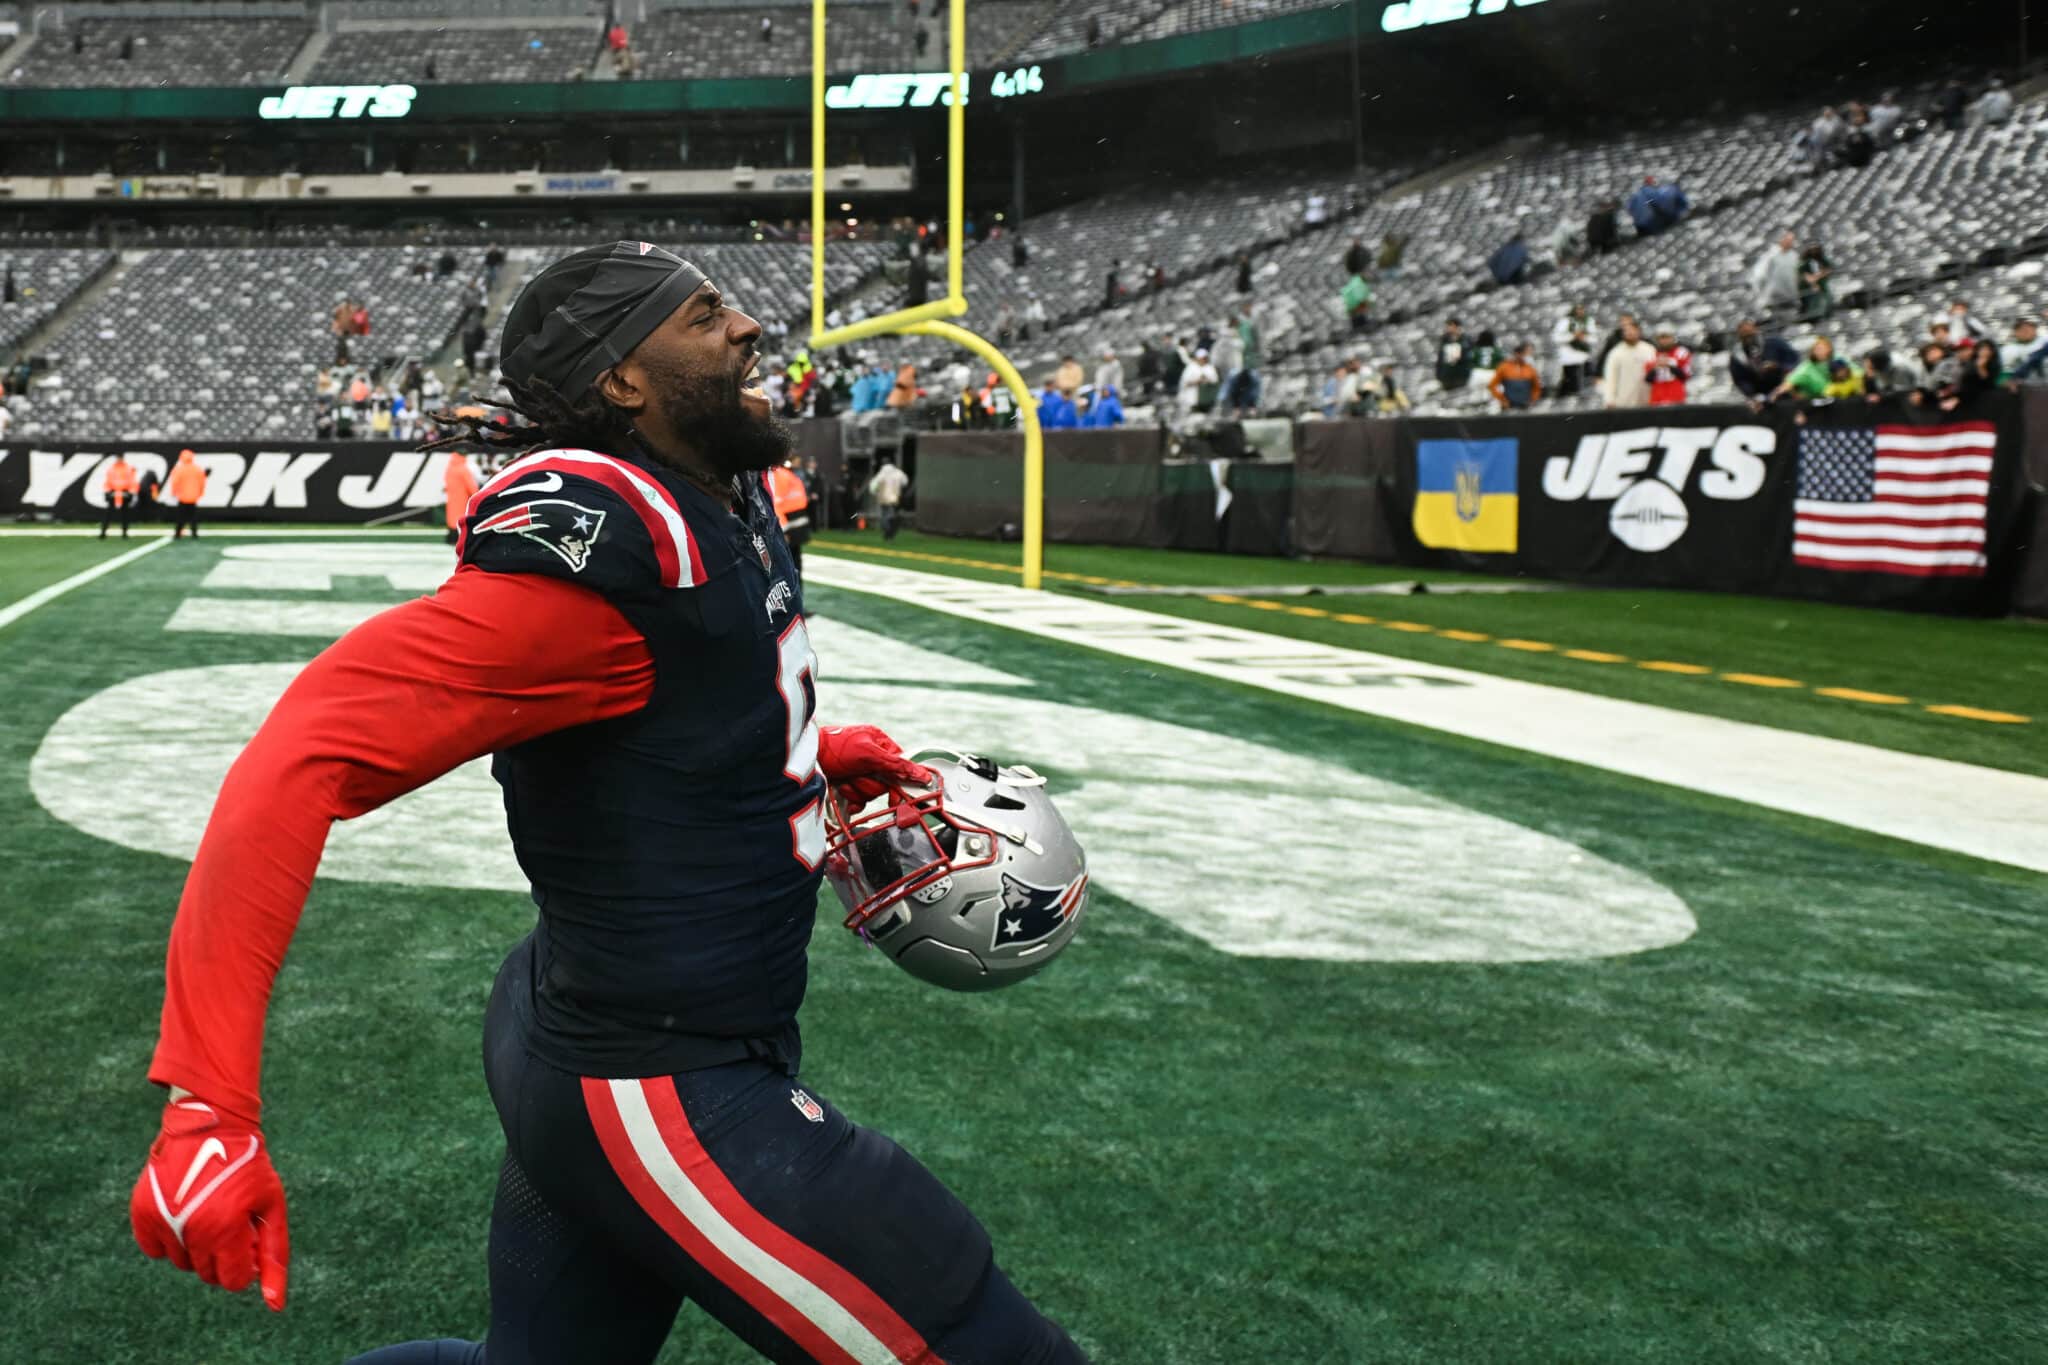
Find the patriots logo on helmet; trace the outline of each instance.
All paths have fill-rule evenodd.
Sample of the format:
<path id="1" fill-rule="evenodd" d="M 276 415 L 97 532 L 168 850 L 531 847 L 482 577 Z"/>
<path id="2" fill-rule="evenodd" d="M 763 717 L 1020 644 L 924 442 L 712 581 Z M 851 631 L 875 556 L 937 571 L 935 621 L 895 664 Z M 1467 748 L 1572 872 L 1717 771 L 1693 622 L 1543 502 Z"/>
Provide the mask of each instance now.
<path id="1" fill-rule="evenodd" d="M 1088 877 L 1084 873 L 1072 883 L 1059 887 L 1040 887 L 1023 882 L 1007 874 L 1002 876 L 1002 911 L 997 915 L 991 950 L 1026 948 L 1047 939 L 1064 926 L 1076 911 L 1085 892 Z"/>
<path id="2" fill-rule="evenodd" d="M 593 544 L 601 530 L 606 512 L 565 499 L 538 499 L 498 511 L 478 521 L 473 529 L 476 534 L 493 533 L 516 534 L 544 546 L 568 564 L 572 571 L 580 573 L 588 562 Z"/>

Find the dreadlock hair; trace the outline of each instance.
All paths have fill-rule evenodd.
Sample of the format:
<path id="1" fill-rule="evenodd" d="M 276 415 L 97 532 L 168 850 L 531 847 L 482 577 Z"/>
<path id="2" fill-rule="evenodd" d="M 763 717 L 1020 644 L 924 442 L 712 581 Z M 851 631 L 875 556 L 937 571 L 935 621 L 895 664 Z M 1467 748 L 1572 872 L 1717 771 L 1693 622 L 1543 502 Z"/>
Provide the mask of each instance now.
<path id="1" fill-rule="evenodd" d="M 609 402 L 593 383 L 573 403 L 545 380 L 535 377 L 523 385 L 505 380 L 511 403 L 484 402 L 485 406 L 526 419 L 519 425 L 498 425 L 490 418 L 458 415 L 450 408 L 423 414 L 443 432 L 416 449 L 429 452 L 471 442 L 496 450 L 514 449 L 521 454 L 544 447 L 559 446 L 605 451 L 614 450 L 629 439 L 633 424 L 628 413 Z"/>

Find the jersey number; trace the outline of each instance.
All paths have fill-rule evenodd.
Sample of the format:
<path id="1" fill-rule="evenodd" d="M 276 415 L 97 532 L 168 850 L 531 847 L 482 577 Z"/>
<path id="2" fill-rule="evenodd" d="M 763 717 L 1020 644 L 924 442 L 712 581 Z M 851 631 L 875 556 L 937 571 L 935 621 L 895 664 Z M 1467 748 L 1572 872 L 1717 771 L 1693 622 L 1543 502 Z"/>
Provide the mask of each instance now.
<path id="1" fill-rule="evenodd" d="M 802 618 L 797 617 L 779 639 L 778 687 L 787 706 L 786 757 L 784 775 L 802 785 L 819 775 L 818 764 L 819 729 L 815 719 L 815 654 Z M 794 856 L 808 870 L 817 870 L 825 853 L 826 835 L 822 797 L 818 797 L 789 818 Z"/>

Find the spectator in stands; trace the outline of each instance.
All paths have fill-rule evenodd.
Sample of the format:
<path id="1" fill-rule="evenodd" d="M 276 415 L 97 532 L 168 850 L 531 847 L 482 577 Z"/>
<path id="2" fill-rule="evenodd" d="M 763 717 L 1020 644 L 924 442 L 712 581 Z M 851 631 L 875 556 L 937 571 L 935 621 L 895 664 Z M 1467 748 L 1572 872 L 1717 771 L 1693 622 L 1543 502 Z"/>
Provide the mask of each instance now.
<path id="1" fill-rule="evenodd" d="M 1596 204 L 1588 218 L 1585 234 L 1589 255 L 1603 255 L 1615 250 L 1619 243 L 1618 224 L 1615 217 L 1618 207 L 1614 200 L 1608 199 Z"/>
<path id="2" fill-rule="evenodd" d="M 1603 340 L 1593 358 L 1591 366 L 1596 385 L 1600 383 L 1609 356 L 1615 348 L 1624 342 L 1626 329 L 1632 326 L 1640 327 L 1638 319 L 1632 312 L 1622 312 L 1618 316 L 1614 327 Z"/>
<path id="3" fill-rule="evenodd" d="M 330 330 L 336 341 L 334 364 L 349 363 L 348 339 L 352 332 L 353 309 L 349 300 L 343 299 L 337 303 L 331 316 Z"/>
<path id="4" fill-rule="evenodd" d="M 1008 302 L 1004 302 L 998 313 L 996 323 L 996 336 L 999 349 L 1007 349 L 1012 343 L 1016 334 L 1016 318 L 1014 310 Z"/>
<path id="5" fill-rule="evenodd" d="M 366 303 L 356 301 L 351 318 L 351 334 L 357 337 L 368 337 L 372 331 L 370 316 Z"/>
<path id="6" fill-rule="evenodd" d="M 1813 151 L 1816 169 L 1824 169 L 1833 163 L 1840 142 L 1846 130 L 1846 125 L 1832 105 L 1823 109 L 1812 125 Z"/>
<path id="7" fill-rule="evenodd" d="M 1502 354 L 1493 332 L 1489 329 L 1482 329 L 1477 336 L 1470 351 L 1471 379 L 1482 388 L 1489 388 L 1495 371 L 1502 360 Z"/>
<path id="8" fill-rule="evenodd" d="M 1214 404 L 1220 388 L 1220 378 L 1206 348 L 1198 348 L 1184 366 L 1178 382 L 1177 402 L 1183 414 L 1207 413 Z"/>
<path id="9" fill-rule="evenodd" d="M 1950 320 L 1955 343 L 1959 345 L 1972 341 L 1992 339 L 1992 328 L 1972 313 L 1967 300 L 1958 299 L 1953 301 L 1949 307 Z"/>
<path id="10" fill-rule="evenodd" d="M 1167 275 L 1162 265 L 1156 260 L 1149 265 L 1146 276 L 1151 290 L 1155 293 L 1165 290 L 1168 285 Z"/>
<path id="11" fill-rule="evenodd" d="M 1569 218 L 1560 221 L 1547 240 L 1546 245 L 1552 260 L 1559 268 L 1578 264 L 1585 258 L 1585 246 L 1579 225 Z"/>
<path id="12" fill-rule="evenodd" d="M 197 462 L 195 452 L 189 448 L 180 450 L 176 463 L 171 470 L 164 490 L 167 498 L 176 508 L 173 518 L 173 540 L 182 537 L 188 530 L 194 539 L 199 538 L 198 509 L 206 489 L 207 477 L 205 469 Z"/>
<path id="13" fill-rule="evenodd" d="M 1412 405 L 1408 396 L 1399 384 L 1395 368 L 1390 362 L 1381 366 L 1379 377 L 1370 394 L 1375 410 L 1382 416 L 1396 416 L 1409 410 Z"/>
<path id="14" fill-rule="evenodd" d="M 1802 250 L 1799 269 L 1800 319 L 1805 322 L 1825 321 L 1832 313 L 1832 294 L 1830 282 L 1833 272 L 1824 248 L 1819 241 L 1809 241 Z"/>
<path id="15" fill-rule="evenodd" d="M 1852 114 L 1837 151 L 1838 163 L 1846 167 L 1861 169 L 1868 166 L 1875 157 L 1876 143 L 1870 130 L 1868 116 L 1859 106 L 1852 106 Z"/>
<path id="16" fill-rule="evenodd" d="M 1646 371 L 1649 406 L 1682 405 L 1687 399 L 1687 387 L 1693 371 L 1693 355 L 1690 349 L 1678 341 L 1672 328 L 1660 326 L 1655 334 L 1655 353 Z"/>
<path id="17" fill-rule="evenodd" d="M 1076 406 L 1070 395 L 1062 391 L 1055 376 L 1048 375 L 1044 380 L 1037 400 L 1039 421 L 1042 428 L 1050 430 L 1078 427 L 1079 423 Z"/>
<path id="18" fill-rule="evenodd" d="M 99 539 L 106 539 L 112 519 L 119 517 L 122 538 L 127 538 L 140 484 L 135 469 L 122 454 L 116 453 L 102 478 L 103 514 L 99 532 Z"/>
<path id="19" fill-rule="evenodd" d="M 1362 333 L 1369 329 L 1373 290 L 1362 273 L 1354 273 L 1346 283 L 1340 295 L 1340 302 L 1349 320 L 1351 332 Z"/>
<path id="20" fill-rule="evenodd" d="M 1518 228 L 1510 239 L 1492 253 L 1487 262 L 1489 273 L 1498 285 L 1507 286 L 1522 283 L 1527 277 L 1530 264 L 1530 252 L 1522 231 Z"/>
<path id="21" fill-rule="evenodd" d="M 1055 377 L 1055 381 L 1063 396 L 1071 403 L 1085 381 L 1085 374 L 1081 365 L 1075 356 L 1066 353 L 1061 358 Z"/>
<path id="22" fill-rule="evenodd" d="M 1865 355 L 1863 364 L 1864 392 L 1869 401 L 1875 402 L 1888 397 L 1906 399 L 1925 386 L 1926 377 L 1916 357 L 1909 353 L 1895 357 L 1888 348 L 1879 345 Z"/>
<path id="23" fill-rule="evenodd" d="M 1768 318 L 1773 330 L 1777 330 L 1791 320 L 1799 306 L 1800 258 L 1795 234 L 1788 229 L 1780 233 L 1775 244 L 1759 257 L 1749 275 L 1758 313 Z"/>
<path id="24" fill-rule="evenodd" d="M 2022 317 L 2015 323 L 2012 340 L 2003 347 L 2001 353 L 2001 367 L 2011 381 L 2029 382 L 2042 378 L 2044 367 L 2048 367 L 2048 342 L 2041 341 L 2037 321 L 2030 317 Z M 4 427 L 0 427 L 0 435 L 4 435 Z"/>
<path id="25" fill-rule="evenodd" d="M 1123 425 L 1125 418 L 1119 390 L 1114 387 L 1104 389 L 1099 387 L 1082 425 L 1094 429 L 1107 429 Z"/>
<path id="26" fill-rule="evenodd" d="M 1812 344 L 1804 361 L 1788 374 L 1773 394 L 1773 398 L 1788 396 L 1811 400 L 1824 399 L 1829 383 L 1836 381 L 1831 369 L 1835 358 L 1831 341 L 1825 337 L 1818 337 Z"/>
<path id="27" fill-rule="evenodd" d="M 1963 128 L 1968 102 L 1967 93 L 1959 81 L 1951 78 L 1937 95 L 1934 107 L 1935 115 L 1946 129 L 1953 131 Z"/>
<path id="28" fill-rule="evenodd" d="M 1961 381 L 1963 364 L 1962 357 L 1938 342 L 1930 341 L 1923 345 L 1920 352 L 1921 366 L 1925 378 L 1922 388 L 1914 396 L 1914 401 L 1931 405 L 1936 404 L 1942 399 L 1953 395 Z"/>
<path id="29" fill-rule="evenodd" d="M 1188 351 L 1184 341 L 1170 336 L 1164 338 L 1165 344 L 1160 352 L 1160 374 L 1162 390 L 1177 394 L 1180 382 L 1189 361 Z"/>
<path id="30" fill-rule="evenodd" d="M 1084 34 L 1085 45 L 1091 49 L 1100 46 L 1103 35 L 1099 14 L 1089 13 Z"/>
<path id="31" fill-rule="evenodd" d="M 1645 405 L 1649 398 L 1648 373 L 1657 353 L 1653 346 L 1642 339 L 1640 329 L 1633 318 L 1626 318 L 1621 327 L 1621 340 L 1607 353 L 1601 380 L 1605 406 L 1609 408 L 1639 407 Z"/>
<path id="32" fill-rule="evenodd" d="M 1559 377 L 1556 392 L 1559 397 L 1573 397 L 1584 391 L 1586 366 L 1591 358 L 1590 332 L 1592 324 L 1584 305 L 1574 305 L 1554 329 L 1552 338 L 1558 366 Z"/>
<path id="33" fill-rule="evenodd" d="M 1335 418 L 1342 412 L 1346 401 L 1345 392 L 1347 382 L 1352 376 L 1356 362 L 1349 357 L 1338 363 L 1333 372 L 1324 382 L 1320 397 L 1319 411 L 1324 418 Z"/>
<path id="34" fill-rule="evenodd" d="M 1336 387 L 1337 416 L 1360 417 L 1369 415 L 1375 409 L 1370 397 L 1372 381 L 1366 374 L 1362 360 L 1355 357 L 1346 360 L 1340 370 L 1341 376 Z"/>
<path id="35" fill-rule="evenodd" d="M 1119 280 L 1120 268 L 1120 260 L 1112 260 L 1106 277 L 1103 309 L 1113 309 L 1120 302 L 1122 291 Z"/>
<path id="36" fill-rule="evenodd" d="M 1021 231 L 1011 237 L 1011 260 L 1013 269 L 1020 270 L 1028 268 L 1029 260 L 1029 251 Z"/>
<path id="37" fill-rule="evenodd" d="M 1434 366 L 1435 376 L 1440 386 L 1448 392 L 1462 389 L 1469 380 L 1472 368 L 1467 344 L 1464 339 L 1461 322 L 1456 317 L 1448 320 L 1436 348 Z"/>
<path id="38" fill-rule="evenodd" d="M 1999 125 L 2011 120 L 2014 107 L 2013 98 L 2001 79 L 1993 76 L 1988 87 L 1975 103 L 1972 110 L 1974 122 L 1983 125 Z"/>
<path id="39" fill-rule="evenodd" d="M 1852 367 L 1845 358 L 1836 357 L 1829 362 L 1829 381 L 1824 390 L 1824 397 L 1832 401 L 1844 400 L 1864 396 L 1865 390 L 1863 372 L 1858 368 Z"/>
<path id="40" fill-rule="evenodd" d="M 1020 339 L 1029 341 L 1034 330 L 1042 333 L 1046 328 L 1048 316 L 1044 303 L 1035 293 L 1028 298 L 1025 310 L 1025 325 L 1020 331 Z"/>
<path id="41" fill-rule="evenodd" d="M 914 34 L 914 49 L 916 57 L 920 59 L 924 58 L 928 49 L 930 41 L 930 26 L 920 22 L 916 27 Z"/>
<path id="42" fill-rule="evenodd" d="M 1870 110 L 1869 135 L 1880 150 L 1891 142 L 1904 117 L 1904 110 L 1897 102 L 1895 91 L 1886 90 Z"/>
<path id="43" fill-rule="evenodd" d="M 1370 267 L 1372 259 L 1360 236 L 1354 236 L 1344 254 L 1342 262 L 1344 276 L 1361 275 Z"/>
<path id="44" fill-rule="evenodd" d="M 465 365 L 473 375 L 478 371 L 483 351 L 488 342 L 488 335 L 484 325 L 482 309 L 470 309 L 467 315 L 467 321 L 460 334 L 460 341 Z"/>
<path id="45" fill-rule="evenodd" d="M 435 274 L 437 278 L 446 278 L 451 276 L 456 272 L 459 263 L 452 249 L 444 248 L 435 261 Z"/>
<path id="46" fill-rule="evenodd" d="M 1253 289 L 1253 266 L 1248 252 L 1239 252 L 1236 262 L 1235 291 L 1240 294 L 1250 293 Z"/>
<path id="47" fill-rule="evenodd" d="M 898 369 L 892 387 L 885 400 L 889 408 L 900 410 L 913 406 L 919 396 L 916 365 L 904 362 Z"/>
<path id="48" fill-rule="evenodd" d="M 760 20 L 759 31 L 759 40 L 764 44 L 772 44 L 774 26 L 772 17 L 764 14 Z"/>
<path id="49" fill-rule="evenodd" d="M 1240 419 L 1250 415 L 1258 406 L 1262 390 L 1260 371 L 1262 364 L 1262 346 L 1260 333 L 1253 315 L 1251 304 L 1247 301 L 1241 305 L 1235 328 L 1235 340 L 1237 344 L 1236 366 L 1226 387 L 1226 403 Z"/>
<path id="50" fill-rule="evenodd" d="M 1676 225 L 1689 210 L 1691 204 L 1678 184 L 1660 185 L 1655 177 L 1646 177 L 1644 183 L 1630 198 L 1627 209 L 1639 237 L 1654 236 Z"/>
<path id="51" fill-rule="evenodd" d="M 1943 397 L 1939 405 L 1945 411 L 1951 411 L 2001 387 L 2003 376 L 1997 344 L 1988 339 L 1976 341 L 1962 365 L 1952 391 Z"/>
<path id="52" fill-rule="evenodd" d="M 1137 376 L 1141 392 L 1141 401 L 1149 402 L 1157 391 L 1162 369 L 1162 357 L 1150 338 L 1141 339 L 1141 346 L 1137 364 Z"/>
<path id="53" fill-rule="evenodd" d="M 1928 323 L 1929 340 L 1927 344 L 1938 345 L 1946 355 L 1954 349 L 1956 342 L 1950 323 L 1946 319 L 1936 318 Z"/>
<path id="54" fill-rule="evenodd" d="M 485 286 L 486 290 L 495 290 L 500 273 L 507 259 L 506 253 L 503 247 L 493 243 L 486 251 L 483 258 Z M 615 25 L 613 32 L 623 34 L 623 28 Z"/>
<path id="55" fill-rule="evenodd" d="M 1541 376 L 1532 362 L 1533 344 L 1525 342 L 1517 346 L 1511 356 L 1503 361 L 1494 369 L 1488 389 L 1503 410 L 1527 410 L 1542 396 Z"/>
<path id="56" fill-rule="evenodd" d="M 1378 274 L 1387 279 L 1398 278 L 1402 269 L 1406 246 L 1409 241 L 1409 235 L 1390 232 L 1384 234 L 1377 260 Z"/>
<path id="57" fill-rule="evenodd" d="M 1113 389 L 1121 392 L 1124 386 L 1124 367 L 1115 348 L 1106 346 L 1103 350 L 1101 362 L 1095 374 L 1094 385 L 1098 394 Z"/>

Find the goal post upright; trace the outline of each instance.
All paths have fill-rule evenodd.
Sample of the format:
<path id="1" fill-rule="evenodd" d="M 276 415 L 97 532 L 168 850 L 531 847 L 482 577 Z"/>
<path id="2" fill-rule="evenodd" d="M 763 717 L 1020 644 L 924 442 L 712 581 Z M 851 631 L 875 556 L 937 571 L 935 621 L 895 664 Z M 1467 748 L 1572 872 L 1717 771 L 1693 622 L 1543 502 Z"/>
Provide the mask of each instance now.
<path id="1" fill-rule="evenodd" d="M 827 0 L 812 0 L 812 36 L 811 223 L 812 259 L 810 348 L 819 350 L 885 334 L 931 335 L 950 341 L 985 360 L 1012 393 L 1024 437 L 1023 500 L 1023 586 L 1032 590 L 1041 586 L 1043 563 L 1043 435 L 1033 396 L 1015 366 L 992 343 L 951 321 L 969 311 L 964 294 L 964 106 L 967 98 L 966 53 L 966 0 L 949 0 L 948 41 L 949 82 L 947 156 L 946 297 L 834 328 L 825 326 L 826 300 L 827 173 L 826 122 L 828 105 Z"/>

